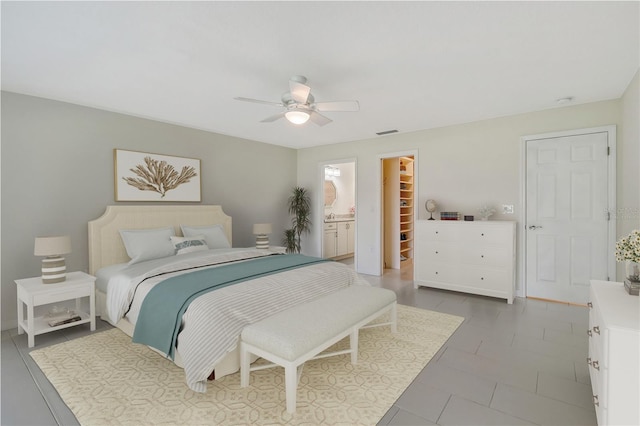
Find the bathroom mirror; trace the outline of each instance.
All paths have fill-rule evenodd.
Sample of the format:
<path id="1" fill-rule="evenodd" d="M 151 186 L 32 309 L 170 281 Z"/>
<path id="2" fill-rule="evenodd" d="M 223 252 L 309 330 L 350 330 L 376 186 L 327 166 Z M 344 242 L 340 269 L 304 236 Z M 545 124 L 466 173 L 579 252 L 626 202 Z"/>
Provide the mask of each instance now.
<path id="1" fill-rule="evenodd" d="M 330 180 L 324 180 L 324 207 L 330 207 L 334 205 L 337 198 L 337 191 L 334 183 Z"/>

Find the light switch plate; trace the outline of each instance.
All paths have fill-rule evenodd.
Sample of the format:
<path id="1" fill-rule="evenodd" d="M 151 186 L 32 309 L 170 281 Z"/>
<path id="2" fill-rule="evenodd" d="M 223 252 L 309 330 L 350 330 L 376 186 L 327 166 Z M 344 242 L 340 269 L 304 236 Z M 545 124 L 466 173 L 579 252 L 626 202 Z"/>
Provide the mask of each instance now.
<path id="1" fill-rule="evenodd" d="M 503 214 L 514 214 L 514 205 L 503 205 Z"/>

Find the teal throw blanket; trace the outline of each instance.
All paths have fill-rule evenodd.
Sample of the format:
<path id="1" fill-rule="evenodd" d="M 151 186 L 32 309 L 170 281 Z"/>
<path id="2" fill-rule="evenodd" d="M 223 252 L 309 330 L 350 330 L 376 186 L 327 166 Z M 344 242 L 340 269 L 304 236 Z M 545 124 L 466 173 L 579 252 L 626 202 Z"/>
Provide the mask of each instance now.
<path id="1" fill-rule="evenodd" d="M 192 300 L 201 295 L 214 290 L 251 279 L 326 261 L 326 259 L 305 256 L 297 254 L 269 256 L 197 271 L 169 278 L 155 285 L 149 292 L 143 301 L 133 335 L 133 342 L 144 344 L 158 349 L 173 360 L 175 353 L 175 345 L 180 328 L 182 316 Z"/>

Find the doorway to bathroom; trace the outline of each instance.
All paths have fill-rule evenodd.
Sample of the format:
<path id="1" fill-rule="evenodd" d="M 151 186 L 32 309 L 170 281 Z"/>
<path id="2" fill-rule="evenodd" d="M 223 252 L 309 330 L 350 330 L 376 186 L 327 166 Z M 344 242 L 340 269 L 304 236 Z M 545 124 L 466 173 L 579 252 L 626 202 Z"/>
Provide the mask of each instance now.
<path id="1" fill-rule="evenodd" d="M 338 260 L 355 259 L 356 243 L 356 165 L 355 161 L 325 163 L 322 168 L 323 208 L 322 257 Z"/>

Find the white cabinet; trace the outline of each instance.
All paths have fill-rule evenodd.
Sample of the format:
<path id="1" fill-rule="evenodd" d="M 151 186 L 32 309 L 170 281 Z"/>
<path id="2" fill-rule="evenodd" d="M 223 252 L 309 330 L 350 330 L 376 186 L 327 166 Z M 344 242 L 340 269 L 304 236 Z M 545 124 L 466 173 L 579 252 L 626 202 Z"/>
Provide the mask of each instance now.
<path id="1" fill-rule="evenodd" d="M 420 220 L 415 222 L 415 252 L 414 287 L 425 286 L 507 299 L 507 303 L 513 303 L 515 292 L 515 222 L 509 221 L 440 221 Z"/>
<path id="2" fill-rule="evenodd" d="M 332 258 L 336 256 L 337 232 L 337 223 L 325 223 L 324 226 L 323 252 L 323 258 Z"/>
<path id="3" fill-rule="evenodd" d="M 640 409 L 638 405 L 640 398 L 640 297 L 627 294 L 622 283 L 593 280 L 590 287 L 589 338 L 589 350 L 588 361 L 595 408 L 599 425 L 640 425 Z"/>
<path id="4" fill-rule="evenodd" d="M 328 258 L 347 256 L 354 253 L 355 221 L 337 221 L 324 224 L 323 257 Z"/>
<path id="5" fill-rule="evenodd" d="M 354 231 L 355 227 L 354 225 L 355 221 L 349 221 L 345 222 L 337 222 L 337 240 L 336 255 L 341 256 L 354 253 Z"/>

